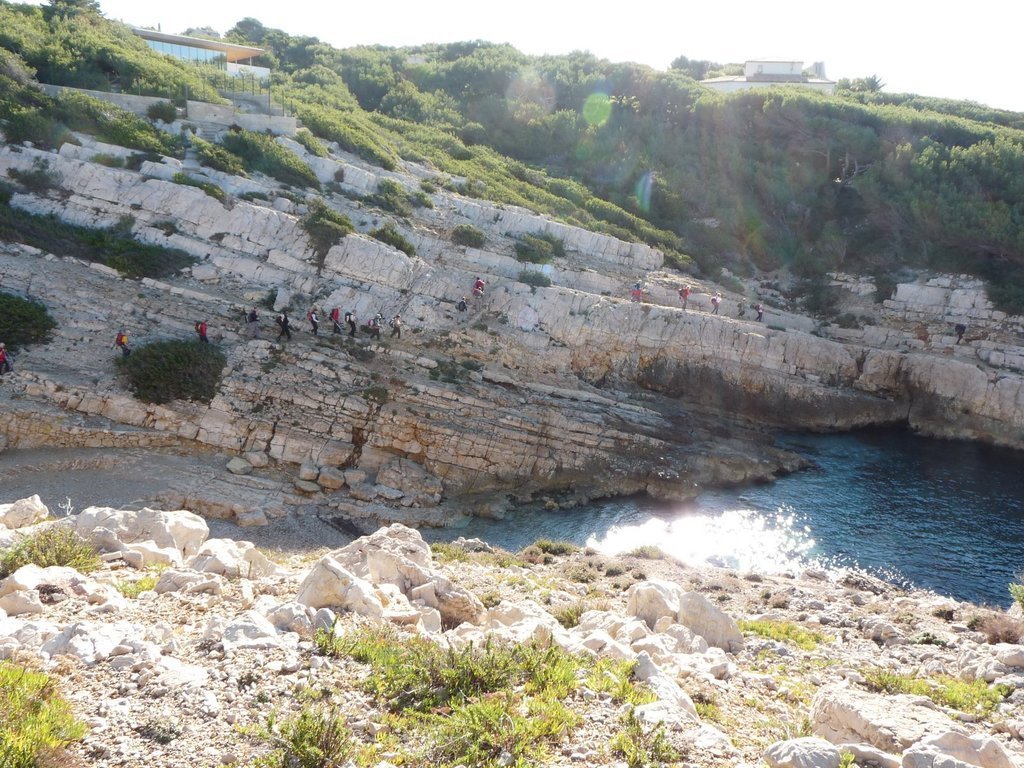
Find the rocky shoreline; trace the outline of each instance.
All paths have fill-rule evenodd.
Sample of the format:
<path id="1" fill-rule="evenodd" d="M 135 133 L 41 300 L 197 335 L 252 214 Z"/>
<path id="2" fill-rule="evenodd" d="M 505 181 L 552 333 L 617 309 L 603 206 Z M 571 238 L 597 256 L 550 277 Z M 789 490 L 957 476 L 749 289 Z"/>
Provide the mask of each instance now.
<path id="1" fill-rule="evenodd" d="M 628 704 L 582 677 L 564 700 L 577 725 L 552 743 L 542 765 L 626 766 L 615 740 L 633 717 L 634 739 L 662 738 L 676 757 L 658 762 L 686 766 L 863 766 L 1019 768 L 1024 765 L 1024 656 L 1020 609 L 1005 613 L 921 592 L 906 593 L 873 578 L 811 570 L 777 576 L 684 566 L 647 549 L 616 558 L 541 542 L 516 555 L 464 540 L 430 549 L 415 530 L 396 524 L 351 541 L 313 517 L 287 519 L 244 532 L 228 521 L 206 521 L 191 512 L 92 507 L 55 521 L 36 497 L 0 505 L 0 558 L 18 540 L 55 526 L 72 529 L 102 551 L 102 565 L 91 573 L 26 565 L 0 582 L 0 658 L 48 671 L 89 729 L 84 739 L 69 746 L 70 759 L 99 768 L 249 765 L 278 746 L 259 734 L 271 712 L 284 719 L 314 702 L 331 708 L 350 732 L 359 760 L 345 765 L 420 765 L 432 748 L 429 732 L 394 740 L 395 713 L 365 685 L 374 668 L 350 655 L 324 655 L 313 640 L 318 627 L 343 637 L 385 626 L 408 645 L 415 637 L 454 650 L 487 643 L 538 644 L 589 659 L 635 664 L 632 682 L 652 694 L 644 704 Z M 956 683 L 991 696 L 983 702 L 945 696 Z M 499 751 L 481 765 L 511 765 L 514 755 Z M 919 681 L 912 693 L 899 693 L 899 681 Z M 262 546 L 241 540 L 249 532 Z"/>

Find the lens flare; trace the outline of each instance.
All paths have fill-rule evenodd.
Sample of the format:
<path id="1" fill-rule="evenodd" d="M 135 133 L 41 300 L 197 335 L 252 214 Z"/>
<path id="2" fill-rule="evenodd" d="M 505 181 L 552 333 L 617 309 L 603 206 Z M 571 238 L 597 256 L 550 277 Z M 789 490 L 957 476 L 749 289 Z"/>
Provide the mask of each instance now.
<path id="1" fill-rule="evenodd" d="M 649 213 L 651 208 L 651 198 L 654 179 L 654 172 L 650 171 L 641 176 L 637 183 L 635 189 L 635 199 L 640 210 L 645 213 Z"/>
<path id="2" fill-rule="evenodd" d="M 585 121 L 592 126 L 602 126 L 608 121 L 611 115 L 612 107 L 611 100 L 608 94 L 601 92 L 595 92 L 587 97 L 583 106 L 583 116 Z"/>

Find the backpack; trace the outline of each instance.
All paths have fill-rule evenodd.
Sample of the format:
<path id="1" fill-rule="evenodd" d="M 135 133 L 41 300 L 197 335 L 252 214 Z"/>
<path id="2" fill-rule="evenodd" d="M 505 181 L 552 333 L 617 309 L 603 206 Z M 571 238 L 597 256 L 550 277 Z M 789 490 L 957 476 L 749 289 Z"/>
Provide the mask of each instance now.
<path id="1" fill-rule="evenodd" d="M 307 320 L 312 323 L 314 319 L 314 313 L 311 311 L 307 313 Z"/>
<path id="2" fill-rule="evenodd" d="M 352 313 L 350 312 L 346 312 L 344 318 L 344 322 L 348 323 L 352 322 L 353 318 Z"/>
<path id="3" fill-rule="evenodd" d="M 390 328 L 395 328 L 397 324 L 396 320 L 395 318 L 391 318 L 388 323 Z"/>

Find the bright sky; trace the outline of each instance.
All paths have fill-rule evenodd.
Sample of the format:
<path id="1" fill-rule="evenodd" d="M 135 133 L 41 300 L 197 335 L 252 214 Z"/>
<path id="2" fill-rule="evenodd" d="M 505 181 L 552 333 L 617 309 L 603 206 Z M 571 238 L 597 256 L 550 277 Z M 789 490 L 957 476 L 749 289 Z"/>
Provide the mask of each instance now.
<path id="1" fill-rule="evenodd" d="M 509 43 L 526 54 L 557 54 L 581 49 L 616 62 L 635 61 L 663 70 L 679 55 L 722 63 L 741 63 L 747 59 L 774 58 L 824 62 L 829 79 L 879 76 L 886 91 L 971 100 L 994 107 L 1024 112 L 1024 89 L 1020 82 L 1020 32 L 1024 18 L 1022 7 L 1004 0 L 979 0 L 960 6 L 914 0 L 873 0 L 809 3 L 755 0 L 689 2 L 685 0 L 517 0 L 504 5 L 477 0 L 422 0 L 332 3 L 321 0 L 164 0 L 147 4 L 132 0 L 99 0 L 104 16 L 140 26 L 160 26 L 163 32 L 180 33 L 187 28 L 208 26 L 222 33 L 247 16 L 293 35 L 309 35 L 338 47 L 373 44 L 396 46 L 475 40 Z"/>

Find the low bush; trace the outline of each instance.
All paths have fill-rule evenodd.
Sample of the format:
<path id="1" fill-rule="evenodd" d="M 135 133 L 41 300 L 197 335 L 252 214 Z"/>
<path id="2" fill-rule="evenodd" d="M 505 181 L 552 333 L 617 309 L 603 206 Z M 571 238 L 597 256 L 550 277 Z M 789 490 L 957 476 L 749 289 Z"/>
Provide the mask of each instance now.
<path id="1" fill-rule="evenodd" d="M 415 247 L 389 222 L 383 226 L 370 232 L 370 236 L 395 248 L 405 253 L 410 256 L 415 256 L 416 252 Z"/>
<path id="2" fill-rule="evenodd" d="M 67 745 L 84 737 L 86 730 L 85 726 L 75 720 L 70 705 L 60 696 L 54 683 L 48 675 L 5 661 L 0 661 L 0 764 L 5 768 L 39 768 L 66 764 L 61 755 Z"/>
<path id="3" fill-rule="evenodd" d="M 221 141 L 224 148 L 241 159 L 247 170 L 265 174 L 284 184 L 300 187 L 308 187 L 320 191 L 320 183 L 310 167 L 292 152 L 276 142 L 272 135 L 242 130 L 234 130 L 225 134 Z"/>
<path id="4" fill-rule="evenodd" d="M 813 650 L 820 644 L 830 639 L 821 633 L 806 630 L 791 622 L 786 622 L 763 619 L 765 620 L 743 620 L 739 621 L 739 627 L 742 632 L 756 635 L 794 645 L 804 650 Z"/>
<path id="5" fill-rule="evenodd" d="M 1008 590 L 1011 596 L 1018 605 L 1024 610 L 1024 574 L 1021 574 L 1017 582 L 1008 584 Z"/>
<path id="6" fill-rule="evenodd" d="M 1019 643 L 1024 636 L 1024 623 L 1005 614 L 994 614 L 983 617 L 976 628 L 986 636 L 986 641 L 990 644 L 1006 643 L 1015 644 Z"/>
<path id="7" fill-rule="evenodd" d="M 644 545 L 628 552 L 626 556 L 642 559 L 655 560 L 664 559 L 665 553 L 656 546 L 652 545 Z"/>
<path id="8" fill-rule="evenodd" d="M 354 226 L 349 218 L 331 208 L 318 199 L 314 199 L 311 203 L 307 214 L 301 219 L 300 224 L 309 238 L 319 265 L 322 267 L 326 254 L 346 236 L 354 231 Z"/>
<path id="9" fill-rule="evenodd" d="M 329 151 L 322 141 L 315 136 L 312 132 L 307 129 L 299 129 L 294 136 L 294 139 L 306 149 L 311 154 L 315 156 L 324 158 L 329 156 Z M 339 181 L 344 179 L 335 179 Z"/>
<path id="10" fill-rule="evenodd" d="M 623 727 L 610 742 L 610 750 L 613 756 L 621 757 L 629 768 L 648 768 L 649 766 L 670 763 L 674 764 L 681 760 L 682 756 L 667 739 L 664 722 L 660 722 L 653 727 L 645 726 L 637 717 L 632 708 L 622 718 Z"/>
<path id="11" fill-rule="evenodd" d="M 23 566 L 31 564 L 41 567 L 58 566 L 70 567 L 83 573 L 87 573 L 100 567 L 101 561 L 96 550 L 73 530 L 63 525 L 55 525 L 17 541 L 0 556 L 0 579 L 6 578 Z"/>
<path id="12" fill-rule="evenodd" d="M 476 248 L 480 248 L 485 244 L 486 240 L 484 232 L 474 226 L 467 224 L 459 224 L 452 231 L 451 239 L 454 244 L 459 245 Z"/>
<path id="13" fill-rule="evenodd" d="M 130 356 L 119 359 L 132 391 L 138 399 L 149 403 L 160 404 L 179 399 L 208 403 L 216 394 L 226 362 L 224 355 L 212 345 L 194 341 L 172 340 L 154 342 L 138 348 Z"/>
<path id="14" fill-rule="evenodd" d="M 222 172 L 238 176 L 245 176 L 245 168 L 241 158 L 221 146 L 204 140 L 196 136 L 191 142 L 201 164 Z"/>
<path id="15" fill-rule="evenodd" d="M 551 279 L 543 273 L 535 270 L 526 269 L 520 272 L 517 278 L 519 282 L 535 287 L 550 287 L 552 283 Z"/>
<path id="16" fill-rule="evenodd" d="M 565 257 L 564 243 L 559 239 L 547 234 L 537 235 L 525 234 L 514 245 L 517 261 L 539 264 L 550 263 L 555 257 Z"/>
<path id="17" fill-rule="evenodd" d="M 412 214 L 413 203 L 409 194 L 403 186 L 390 179 L 382 179 L 378 184 L 376 192 L 369 197 L 368 201 L 384 210 L 404 218 Z"/>
<path id="18" fill-rule="evenodd" d="M 47 159 L 37 157 L 33 162 L 33 170 L 23 170 L 16 168 L 10 168 L 7 173 L 9 177 L 18 182 L 26 191 L 36 194 L 41 194 L 60 185 L 61 179 L 58 173 L 51 170 Z"/>
<path id="19" fill-rule="evenodd" d="M 1001 684 L 990 686 L 982 678 L 969 681 L 947 676 L 938 676 L 931 678 L 919 678 L 880 669 L 871 669 L 863 672 L 865 684 L 871 691 L 892 694 L 912 694 L 926 697 L 939 705 L 970 714 L 988 715 L 1014 690 L 1010 686 Z"/>
<path id="20" fill-rule="evenodd" d="M 94 154 L 90 159 L 90 161 L 107 167 L 118 168 L 123 168 L 125 165 L 125 159 L 122 157 L 114 155 L 102 153 Z"/>
<path id="21" fill-rule="evenodd" d="M 268 715 L 265 726 L 256 730 L 256 736 L 273 744 L 274 748 L 270 754 L 260 758 L 256 764 L 262 768 L 335 768 L 346 764 L 355 752 L 358 744 L 345 724 L 343 715 L 328 706 L 304 705 L 296 715 L 281 719 L 275 711 Z"/>
<path id="22" fill-rule="evenodd" d="M 177 184 L 194 187 L 200 189 L 208 195 L 218 200 L 223 204 L 227 202 L 227 196 L 223 189 L 217 185 L 210 182 L 205 182 L 194 179 L 184 172 L 177 172 L 172 177 L 171 181 Z"/>
<path id="23" fill-rule="evenodd" d="M 42 343 L 48 341 L 57 323 L 50 315 L 45 305 L 37 301 L 0 291 L 0 337 L 12 351 L 29 344 Z"/>
<path id="24" fill-rule="evenodd" d="M 0 206 L 0 240 L 24 243 L 51 253 L 57 253 L 107 265 L 128 277 L 163 277 L 172 275 L 194 263 L 196 259 L 183 251 L 141 243 L 133 239 L 123 227 L 113 227 L 105 229 L 91 229 L 66 224 L 51 216 L 38 216 L 6 206 Z"/>
<path id="25" fill-rule="evenodd" d="M 159 120 L 168 124 L 173 123 L 177 118 L 177 109 L 173 103 L 169 101 L 162 101 L 151 104 L 147 109 L 146 114 L 149 119 L 154 121 Z"/>
<path id="26" fill-rule="evenodd" d="M 545 539 L 538 539 L 532 545 L 545 553 L 558 556 L 571 554 L 579 551 L 579 547 L 571 542 Z"/>

